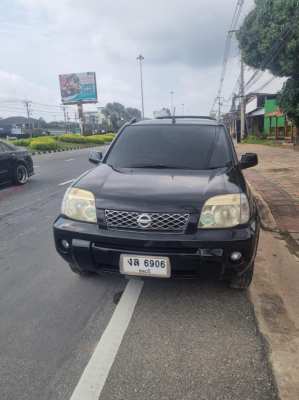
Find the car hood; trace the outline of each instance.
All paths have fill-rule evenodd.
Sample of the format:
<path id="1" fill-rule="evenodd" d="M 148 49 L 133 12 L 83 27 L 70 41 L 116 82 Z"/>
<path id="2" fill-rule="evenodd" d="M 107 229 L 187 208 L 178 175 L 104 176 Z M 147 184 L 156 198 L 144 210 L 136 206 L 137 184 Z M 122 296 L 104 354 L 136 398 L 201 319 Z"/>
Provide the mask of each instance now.
<path id="1" fill-rule="evenodd" d="M 144 169 L 128 169 L 116 170 L 105 164 L 103 164 L 83 176 L 73 185 L 90 191 L 95 194 L 97 208 L 107 209 L 113 209 L 152 211 L 166 210 L 170 211 L 187 210 L 195 212 L 201 209 L 204 202 L 209 198 L 216 195 L 241 192 L 242 179 L 238 170 L 234 168 L 224 168 L 215 170 L 193 171 L 164 170 Z"/>
<path id="2" fill-rule="evenodd" d="M 19 155 L 25 156 L 29 156 L 30 155 L 29 151 L 25 148 L 23 147 L 21 147 L 13 151 L 15 153 Z"/>

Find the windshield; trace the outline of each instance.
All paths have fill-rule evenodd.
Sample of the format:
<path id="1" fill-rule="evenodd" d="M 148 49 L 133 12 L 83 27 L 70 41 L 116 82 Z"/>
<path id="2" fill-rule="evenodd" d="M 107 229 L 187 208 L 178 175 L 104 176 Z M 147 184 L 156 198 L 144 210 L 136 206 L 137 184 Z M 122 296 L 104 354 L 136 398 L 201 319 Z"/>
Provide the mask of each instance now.
<path id="1" fill-rule="evenodd" d="M 198 170 L 202 170 L 216 168 L 220 168 L 228 165 L 232 160 L 232 153 L 224 129 L 214 126 L 184 125 L 151 126 L 139 125 L 127 127 L 117 140 L 108 155 L 106 163 L 115 168 L 168 168 Z"/>

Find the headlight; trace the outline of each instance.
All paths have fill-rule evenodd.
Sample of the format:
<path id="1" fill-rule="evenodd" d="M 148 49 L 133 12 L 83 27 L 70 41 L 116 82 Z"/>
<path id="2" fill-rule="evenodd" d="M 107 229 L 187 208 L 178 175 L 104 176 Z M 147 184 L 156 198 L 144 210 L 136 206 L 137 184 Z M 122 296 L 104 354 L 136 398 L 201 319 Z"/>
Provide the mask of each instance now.
<path id="1" fill-rule="evenodd" d="M 213 197 L 207 200 L 202 210 L 200 218 L 198 227 L 203 229 L 224 228 L 234 227 L 235 226 L 249 222 L 250 212 L 248 200 L 246 194 L 232 194 L 230 195 L 222 195 Z"/>
<path id="2" fill-rule="evenodd" d="M 80 189 L 71 187 L 66 192 L 63 199 L 61 212 L 66 216 L 73 219 L 80 221 L 95 223 L 97 222 L 96 210 L 95 203 L 95 198 L 92 192 Z"/>

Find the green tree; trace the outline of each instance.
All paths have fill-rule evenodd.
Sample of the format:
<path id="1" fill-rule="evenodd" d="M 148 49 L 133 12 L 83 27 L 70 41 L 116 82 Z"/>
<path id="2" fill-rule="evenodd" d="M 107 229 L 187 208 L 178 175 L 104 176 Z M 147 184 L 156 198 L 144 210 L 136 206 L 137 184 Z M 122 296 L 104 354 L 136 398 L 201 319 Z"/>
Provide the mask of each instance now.
<path id="1" fill-rule="evenodd" d="M 141 116 L 141 111 L 135 108 L 127 107 L 129 108 L 126 108 L 127 117 L 129 120 L 133 118 L 136 118 L 137 120 L 141 120 L 142 114 Z"/>
<path id="2" fill-rule="evenodd" d="M 282 90 L 279 97 L 280 106 L 295 123 L 299 135 L 299 90 L 299 26 L 298 22 L 299 14 L 299 0 L 255 0 L 255 8 L 248 14 L 243 23 L 238 34 L 238 38 L 243 57 L 246 64 L 257 69 L 264 70 L 269 69 L 274 75 L 289 78 Z"/>
<path id="3" fill-rule="evenodd" d="M 297 134 L 298 136 L 299 120 L 299 79 L 295 79 L 289 78 L 285 83 L 282 91 L 279 96 L 279 103 L 281 107 L 286 113 L 291 120 L 293 120 L 297 128 Z"/>
<path id="4" fill-rule="evenodd" d="M 138 109 L 132 108 L 125 108 L 122 104 L 115 102 L 113 103 L 107 103 L 107 104 L 103 110 L 103 114 L 110 120 L 112 127 L 113 130 L 116 131 L 125 123 L 129 121 L 130 119 L 135 118 L 138 120 L 141 119 L 141 113 Z"/>

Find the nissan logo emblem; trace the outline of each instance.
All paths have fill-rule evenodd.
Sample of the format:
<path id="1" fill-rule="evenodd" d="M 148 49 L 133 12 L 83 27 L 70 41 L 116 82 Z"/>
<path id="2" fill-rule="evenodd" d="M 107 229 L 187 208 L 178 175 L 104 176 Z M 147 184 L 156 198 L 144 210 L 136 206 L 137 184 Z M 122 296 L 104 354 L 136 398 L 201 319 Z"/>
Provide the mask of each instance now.
<path id="1" fill-rule="evenodd" d="M 151 216 L 148 214 L 142 214 L 138 217 L 137 222 L 139 226 L 139 227 L 144 228 L 149 228 L 151 226 L 152 220 Z"/>

